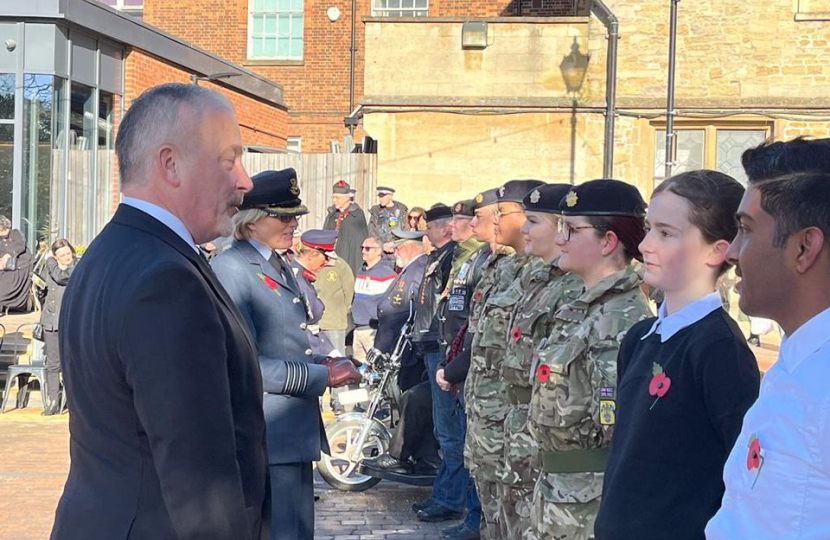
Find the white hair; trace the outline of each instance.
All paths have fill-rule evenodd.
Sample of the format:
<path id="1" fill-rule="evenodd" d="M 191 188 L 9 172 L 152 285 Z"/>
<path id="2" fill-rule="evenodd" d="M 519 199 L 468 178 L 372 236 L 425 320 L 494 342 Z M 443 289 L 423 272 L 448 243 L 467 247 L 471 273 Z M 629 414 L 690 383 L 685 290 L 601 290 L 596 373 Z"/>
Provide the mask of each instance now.
<path id="1" fill-rule="evenodd" d="M 247 240 L 251 238 L 251 230 L 249 225 L 257 222 L 268 215 L 264 210 L 254 208 L 243 210 L 234 215 L 233 220 L 233 235 L 236 240 Z"/>
<path id="2" fill-rule="evenodd" d="M 204 111 L 212 107 L 233 111 L 233 106 L 227 98 L 218 92 L 197 85 L 177 83 L 166 83 L 148 89 L 135 99 L 119 125 L 115 148 L 118 158 L 120 178 L 122 185 L 141 180 L 143 166 L 146 162 L 147 154 L 156 146 L 166 141 L 185 141 L 192 140 L 196 134 L 192 133 L 180 133 L 183 128 L 187 129 L 193 126 L 183 124 L 180 114 L 185 105 L 194 112 L 196 121 L 200 121 Z"/>

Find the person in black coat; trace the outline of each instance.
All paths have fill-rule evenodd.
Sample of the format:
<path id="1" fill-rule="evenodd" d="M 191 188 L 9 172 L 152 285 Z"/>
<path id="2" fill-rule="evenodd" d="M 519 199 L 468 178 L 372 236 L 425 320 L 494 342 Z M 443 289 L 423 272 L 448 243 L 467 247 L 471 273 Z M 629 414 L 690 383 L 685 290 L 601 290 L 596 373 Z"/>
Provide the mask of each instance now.
<path id="1" fill-rule="evenodd" d="M 43 328 L 46 362 L 46 388 L 48 396 L 48 405 L 41 415 L 50 416 L 60 412 L 59 394 L 60 376 L 60 361 L 58 337 L 59 321 L 59 316 L 64 292 L 75 266 L 76 254 L 73 246 L 65 239 L 59 239 L 52 244 L 51 249 L 52 256 L 46 262 L 46 272 L 45 281 L 47 285 L 46 297 L 42 307 L 40 322 Z"/>
<path id="2" fill-rule="evenodd" d="M 356 203 L 352 202 L 349 184 L 340 179 L 333 187 L 333 192 L 332 196 L 333 206 L 329 207 L 323 228 L 327 230 L 336 230 L 338 234 L 335 250 L 336 254 L 348 263 L 352 271 L 356 275 L 362 267 L 362 242 L 369 235 L 368 226 L 364 212 Z"/>
<path id="3" fill-rule="evenodd" d="M 27 311 L 31 309 L 30 295 L 33 258 L 28 250 L 22 233 L 17 229 L 13 229 L 10 220 L 4 216 L 0 215 L 0 310 L 6 311 Z"/>
<path id="4" fill-rule="evenodd" d="M 241 163 L 241 133 L 231 103 L 219 93 L 194 85 L 172 83 L 153 87 L 134 100 L 120 125 L 116 143 L 123 197 L 114 217 L 91 244 L 76 268 L 64 294 L 61 312 L 60 348 L 63 373 L 72 413 L 69 420 L 71 465 L 51 535 L 51 540 L 249 540 L 267 538 L 270 511 L 262 398 L 263 388 L 255 345 L 242 316 L 197 249 L 197 244 L 231 233 L 231 219 L 252 183 Z"/>

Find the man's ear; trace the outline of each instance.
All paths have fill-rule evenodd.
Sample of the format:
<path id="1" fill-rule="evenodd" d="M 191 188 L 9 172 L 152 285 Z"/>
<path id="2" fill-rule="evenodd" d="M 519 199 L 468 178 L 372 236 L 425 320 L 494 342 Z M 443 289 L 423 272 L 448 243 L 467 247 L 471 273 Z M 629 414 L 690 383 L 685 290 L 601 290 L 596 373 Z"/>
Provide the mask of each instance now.
<path id="1" fill-rule="evenodd" d="M 158 150 L 155 161 L 158 169 L 161 173 L 161 175 L 165 182 L 174 187 L 179 187 L 181 182 L 177 151 L 172 145 L 163 145 Z"/>
<path id="2" fill-rule="evenodd" d="M 796 271 L 800 274 L 804 274 L 815 265 L 823 250 L 827 249 L 826 245 L 827 240 L 822 230 L 817 227 L 809 227 L 791 236 L 788 242 L 792 242 L 796 252 L 795 267 Z"/>

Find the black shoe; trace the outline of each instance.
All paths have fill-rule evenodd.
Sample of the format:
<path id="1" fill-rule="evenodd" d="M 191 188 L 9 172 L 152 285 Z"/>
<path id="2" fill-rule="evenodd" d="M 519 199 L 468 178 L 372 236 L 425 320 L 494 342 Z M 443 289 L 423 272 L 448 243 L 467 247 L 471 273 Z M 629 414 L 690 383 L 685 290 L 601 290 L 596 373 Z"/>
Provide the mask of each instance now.
<path id="1" fill-rule="evenodd" d="M 444 540 L 480 540 L 480 530 L 470 528 L 466 523 L 462 523 L 460 528 L 456 529 L 456 531 L 448 534 L 443 535 Z"/>
<path id="2" fill-rule="evenodd" d="M 416 502 L 411 505 L 413 512 L 417 512 L 430 506 L 434 503 L 431 497 L 428 497 L 424 499 Z"/>
<path id="3" fill-rule="evenodd" d="M 389 454 L 385 454 L 375 458 L 364 459 L 362 465 L 367 468 L 401 474 L 409 474 L 412 469 L 411 465 L 396 458 Z"/>
<path id="4" fill-rule="evenodd" d="M 60 414 L 60 407 L 59 403 L 56 403 L 49 406 L 42 412 L 41 411 L 41 416 L 51 416 Z"/>
<path id="5" fill-rule="evenodd" d="M 437 522 L 462 519 L 464 513 L 451 510 L 437 504 L 432 505 L 419 511 L 416 514 L 417 520 L 425 522 Z"/>
<path id="6" fill-rule="evenodd" d="M 424 475 L 432 475 L 437 476 L 439 468 L 439 466 L 433 463 L 428 460 L 419 460 L 412 466 L 412 472 L 417 474 Z"/>

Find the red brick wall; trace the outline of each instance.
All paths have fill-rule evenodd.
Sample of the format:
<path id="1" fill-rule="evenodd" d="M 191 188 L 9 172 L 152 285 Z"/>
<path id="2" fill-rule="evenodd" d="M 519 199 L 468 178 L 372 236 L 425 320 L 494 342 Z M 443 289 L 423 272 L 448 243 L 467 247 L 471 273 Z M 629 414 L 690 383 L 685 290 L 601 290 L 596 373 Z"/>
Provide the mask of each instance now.
<path id="1" fill-rule="evenodd" d="M 202 81 L 200 84 L 217 90 L 227 96 L 235 106 L 237 118 L 241 126 L 243 144 L 262 145 L 285 148 L 288 129 L 287 111 L 268 103 L 263 102 L 212 83 Z M 175 82 L 190 83 L 190 73 L 139 50 L 133 49 L 127 54 L 125 76 L 125 109 L 129 107 L 131 101 L 149 87 L 166 82 Z"/>
<path id="2" fill-rule="evenodd" d="M 348 132 L 343 124 L 343 117 L 349 114 L 349 73 L 351 22 L 351 4 L 349 0 L 342 1 L 304 0 L 304 57 L 302 62 L 248 62 L 247 57 L 247 38 L 248 0 L 201 0 L 198 11 L 191 0 L 145 0 L 143 20 L 222 57 L 283 85 L 286 103 L 290 110 L 287 136 L 302 136 L 302 151 L 307 152 L 327 152 L 331 140 L 341 141 Z M 364 28 L 362 17 L 370 15 L 371 0 L 357 0 L 355 88 L 355 104 L 359 103 L 363 90 L 363 56 Z M 341 11 L 340 19 L 333 23 L 327 18 L 327 9 L 336 5 Z M 359 131 L 355 137 L 358 141 L 362 135 Z"/>

